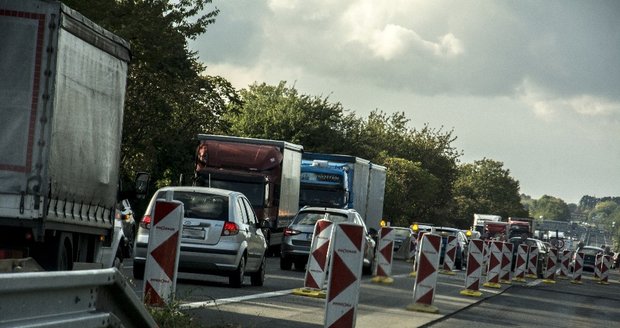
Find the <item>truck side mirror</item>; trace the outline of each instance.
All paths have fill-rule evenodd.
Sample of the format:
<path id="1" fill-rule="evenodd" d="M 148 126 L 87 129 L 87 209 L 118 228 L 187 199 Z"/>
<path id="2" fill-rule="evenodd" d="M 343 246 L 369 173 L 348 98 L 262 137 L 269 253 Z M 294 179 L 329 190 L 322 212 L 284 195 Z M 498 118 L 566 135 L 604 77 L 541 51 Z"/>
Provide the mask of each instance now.
<path id="1" fill-rule="evenodd" d="M 139 199 L 144 199 L 148 193 L 148 188 L 150 177 L 149 173 L 143 172 L 137 172 L 136 174 L 135 183 L 136 197 Z"/>

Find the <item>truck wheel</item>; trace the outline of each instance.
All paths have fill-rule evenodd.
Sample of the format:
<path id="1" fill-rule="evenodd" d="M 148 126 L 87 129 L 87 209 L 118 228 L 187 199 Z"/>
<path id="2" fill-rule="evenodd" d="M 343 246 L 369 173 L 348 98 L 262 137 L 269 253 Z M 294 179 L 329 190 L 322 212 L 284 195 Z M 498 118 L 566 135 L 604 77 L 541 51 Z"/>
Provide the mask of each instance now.
<path id="1" fill-rule="evenodd" d="M 145 271 L 145 264 L 143 263 L 138 263 L 134 262 L 133 265 L 133 273 L 134 279 L 141 280 L 143 280 Z"/>

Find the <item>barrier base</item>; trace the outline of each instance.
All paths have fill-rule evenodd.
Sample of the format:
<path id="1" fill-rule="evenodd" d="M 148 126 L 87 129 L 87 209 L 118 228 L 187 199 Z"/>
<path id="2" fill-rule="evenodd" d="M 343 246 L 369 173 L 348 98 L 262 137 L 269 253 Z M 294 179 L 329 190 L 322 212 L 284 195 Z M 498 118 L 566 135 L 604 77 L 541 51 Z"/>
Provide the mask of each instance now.
<path id="1" fill-rule="evenodd" d="M 460 294 L 465 296 L 476 297 L 480 297 L 482 296 L 482 292 L 475 290 L 466 289 L 461 291 L 460 290 Z"/>
<path id="2" fill-rule="evenodd" d="M 533 279 L 537 279 L 538 277 L 537 275 L 533 274 L 529 274 L 525 275 L 526 278 Z"/>
<path id="3" fill-rule="evenodd" d="M 456 273 L 450 270 L 439 270 L 440 275 L 441 274 L 450 275 L 456 275 Z"/>
<path id="4" fill-rule="evenodd" d="M 326 292 L 322 290 L 313 289 L 307 288 L 297 288 L 292 291 L 292 294 L 300 296 L 310 297 L 317 298 L 321 298 L 325 299 L 326 297 Z"/>
<path id="5" fill-rule="evenodd" d="M 542 282 L 548 284 L 555 284 L 556 282 L 555 280 L 549 279 L 543 279 Z"/>
<path id="6" fill-rule="evenodd" d="M 376 276 L 372 278 L 371 277 L 371 282 L 376 283 L 392 284 L 394 281 L 394 279 L 390 277 L 384 276 Z"/>
<path id="7" fill-rule="evenodd" d="M 418 303 L 414 303 L 407 306 L 406 309 L 410 311 L 422 312 L 429 313 L 439 313 L 439 309 L 435 306 L 426 304 Z"/>
<path id="8" fill-rule="evenodd" d="M 564 276 L 560 275 L 556 277 L 557 279 L 568 280 L 569 278 L 568 276 Z"/>
<path id="9" fill-rule="evenodd" d="M 495 288 L 497 289 L 501 288 L 501 284 L 497 283 L 489 282 L 487 282 L 483 284 L 483 286 L 491 288 Z"/>
<path id="10" fill-rule="evenodd" d="M 571 283 L 574 284 L 582 284 L 584 283 L 580 280 L 571 280 Z"/>
<path id="11" fill-rule="evenodd" d="M 528 281 L 524 278 L 519 277 L 515 278 L 511 281 L 521 283 L 525 283 Z"/>
<path id="12" fill-rule="evenodd" d="M 500 283 L 503 284 L 511 284 L 511 280 L 502 280 L 504 279 L 500 280 Z"/>
<path id="13" fill-rule="evenodd" d="M 408 275 L 411 277 L 416 277 L 417 276 L 417 272 L 415 271 L 412 272 Z"/>
<path id="14" fill-rule="evenodd" d="M 596 283 L 603 285 L 609 285 L 610 283 L 606 281 L 599 281 Z"/>

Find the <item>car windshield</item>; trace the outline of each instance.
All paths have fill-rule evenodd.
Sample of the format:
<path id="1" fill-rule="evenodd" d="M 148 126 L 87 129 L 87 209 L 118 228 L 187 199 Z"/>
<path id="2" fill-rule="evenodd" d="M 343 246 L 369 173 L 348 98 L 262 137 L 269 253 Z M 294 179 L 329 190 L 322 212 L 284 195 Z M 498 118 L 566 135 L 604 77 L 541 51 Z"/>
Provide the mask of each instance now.
<path id="1" fill-rule="evenodd" d="M 404 239 L 410 236 L 411 234 L 412 233 L 408 230 L 404 229 L 394 229 L 395 238 L 396 237 L 400 239 Z"/>
<path id="2" fill-rule="evenodd" d="M 343 190 L 333 189 L 307 189 L 302 187 L 300 190 L 300 206 L 308 205 L 313 206 L 339 207 L 343 207 L 345 205 L 344 202 L 345 196 Z"/>
<path id="3" fill-rule="evenodd" d="M 346 214 L 331 213 L 321 212 L 300 212 L 297 216 L 292 224 L 307 225 L 314 225 L 318 220 L 323 219 L 327 219 L 333 222 L 337 223 L 346 222 L 347 218 Z"/>
<path id="4" fill-rule="evenodd" d="M 436 233 L 442 236 L 457 236 L 457 231 L 452 230 L 436 229 Z"/>
<path id="5" fill-rule="evenodd" d="M 209 219 L 213 220 L 228 221 L 228 197 L 224 196 L 205 193 L 175 191 L 173 198 L 176 200 L 181 201 L 184 205 L 185 217 L 190 218 Z"/>

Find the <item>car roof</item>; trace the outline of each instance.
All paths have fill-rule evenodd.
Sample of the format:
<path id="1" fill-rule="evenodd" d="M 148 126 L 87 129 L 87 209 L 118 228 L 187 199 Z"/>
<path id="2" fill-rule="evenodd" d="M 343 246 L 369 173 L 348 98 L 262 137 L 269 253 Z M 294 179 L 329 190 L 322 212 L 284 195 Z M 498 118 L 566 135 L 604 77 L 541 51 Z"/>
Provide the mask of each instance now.
<path id="1" fill-rule="evenodd" d="M 169 186 L 167 187 L 163 187 L 159 189 L 156 193 L 163 192 L 170 192 L 168 191 L 177 192 L 175 191 L 182 192 L 186 192 L 207 193 L 217 195 L 225 196 L 238 195 L 242 193 L 234 191 L 216 188 L 205 187 L 191 186 Z"/>
<path id="2" fill-rule="evenodd" d="M 342 209 L 338 208 L 320 207 L 303 207 L 303 208 L 299 210 L 299 212 L 306 211 L 317 211 L 324 212 L 337 213 L 346 214 L 353 213 L 357 213 L 357 211 L 353 209 Z"/>
<path id="3" fill-rule="evenodd" d="M 432 227 L 436 230 L 445 231 L 456 232 L 461 231 L 463 230 L 451 227 Z"/>
<path id="4" fill-rule="evenodd" d="M 583 246 L 582 249 L 585 248 L 589 249 L 593 249 L 597 250 L 604 251 L 604 249 L 600 247 L 596 246 L 586 245 L 588 246 Z"/>

